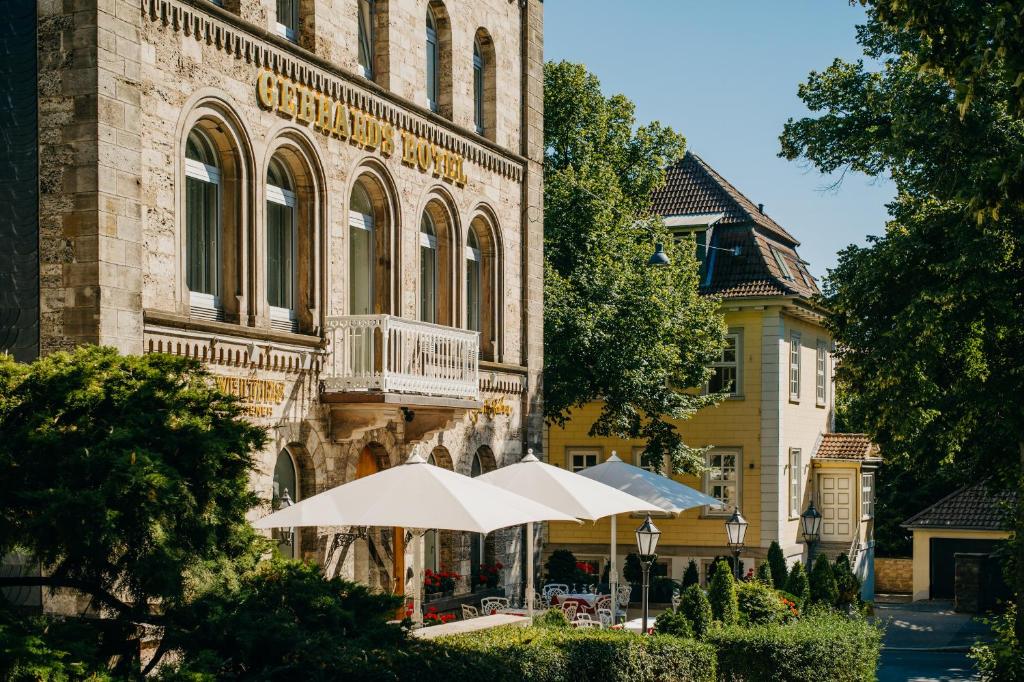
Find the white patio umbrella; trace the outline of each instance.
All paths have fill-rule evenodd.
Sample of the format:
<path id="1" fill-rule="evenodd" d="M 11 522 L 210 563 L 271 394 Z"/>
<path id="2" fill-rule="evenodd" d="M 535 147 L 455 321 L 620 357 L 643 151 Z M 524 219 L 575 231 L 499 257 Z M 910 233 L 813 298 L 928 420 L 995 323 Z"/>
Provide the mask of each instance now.
<path id="1" fill-rule="evenodd" d="M 255 522 L 254 527 L 261 529 L 307 526 L 375 526 L 408 528 L 414 534 L 414 614 L 417 621 L 421 621 L 422 563 L 422 541 L 424 529 L 439 529 L 487 533 L 499 528 L 544 520 L 576 521 L 575 517 L 485 482 L 428 464 L 415 450 L 405 463 L 336 487 L 277 511 Z"/>
<path id="2" fill-rule="evenodd" d="M 665 476 L 628 464 L 619 458 L 615 450 L 605 462 L 579 471 L 578 475 L 601 483 L 641 499 L 674 516 L 690 508 L 707 505 L 720 505 L 719 500 Z M 615 562 L 617 551 L 617 531 L 616 516 L 611 516 L 611 543 L 610 590 L 615 598 L 618 584 L 618 578 Z"/>
<path id="3" fill-rule="evenodd" d="M 482 475 L 478 479 L 524 496 L 577 518 L 591 521 L 621 513 L 640 511 L 665 511 L 642 499 L 564 469 L 541 462 L 529 448 L 527 455 L 518 463 L 506 466 Z M 526 523 L 527 572 L 525 593 L 527 598 L 529 614 L 532 618 L 534 586 L 533 561 L 533 523 Z M 610 570 L 610 576 L 615 572 L 615 559 L 613 555 Z M 614 622 L 616 607 L 613 593 L 612 612 Z"/>

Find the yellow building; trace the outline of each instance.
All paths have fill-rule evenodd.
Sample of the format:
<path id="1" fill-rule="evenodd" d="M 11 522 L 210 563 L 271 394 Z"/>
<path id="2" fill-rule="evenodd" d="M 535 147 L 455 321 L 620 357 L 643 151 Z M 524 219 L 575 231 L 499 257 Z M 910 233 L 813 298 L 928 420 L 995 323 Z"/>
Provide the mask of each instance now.
<path id="1" fill-rule="evenodd" d="M 676 519 L 658 519 L 662 534 L 657 554 L 671 577 L 679 579 L 691 558 L 700 566 L 702 581 L 714 557 L 729 554 L 724 523 L 737 504 L 749 523 L 741 559 L 748 570 L 765 557 L 770 543 L 777 540 L 789 562 L 806 559 L 799 518 L 812 498 L 823 516 L 819 552 L 847 552 L 869 586 L 873 559 L 871 521 L 877 451 L 863 434 L 834 434 L 833 341 L 823 325 L 825 311 L 812 300 L 819 289 L 796 250 L 798 241 L 696 155 L 690 153 L 668 170 L 667 185 L 654 196 L 654 206 L 671 229 L 681 235 L 694 235 L 702 268 L 701 293 L 720 296 L 728 330 L 728 341 L 705 391 L 730 390 L 729 398 L 679 424 L 688 445 L 708 448 L 705 475 L 677 479 L 722 500 L 722 506 L 691 509 Z M 614 452 L 627 461 L 640 465 L 644 441 L 588 436 L 588 431 L 602 408 L 597 401 L 575 411 L 565 428 L 550 427 L 547 451 L 553 464 L 577 470 L 602 462 Z M 602 567 L 608 559 L 610 520 L 592 524 L 550 523 L 547 552 L 563 547 Z M 619 567 L 635 543 L 633 532 L 641 520 L 627 516 L 618 518 Z"/>

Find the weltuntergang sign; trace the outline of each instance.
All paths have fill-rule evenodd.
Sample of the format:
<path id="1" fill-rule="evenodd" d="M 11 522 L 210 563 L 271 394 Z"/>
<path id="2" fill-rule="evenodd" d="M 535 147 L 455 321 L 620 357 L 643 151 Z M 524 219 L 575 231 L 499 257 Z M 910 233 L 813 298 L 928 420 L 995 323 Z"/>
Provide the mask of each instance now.
<path id="1" fill-rule="evenodd" d="M 310 126 L 322 134 L 344 140 L 370 150 L 376 150 L 385 157 L 390 157 L 396 150 L 395 129 L 390 123 L 292 80 L 268 70 L 261 70 L 257 76 L 256 87 L 258 101 L 265 108 L 293 120 Z M 448 180 L 461 187 L 465 185 L 467 178 L 464 169 L 464 157 L 405 130 L 399 129 L 402 162 L 423 172 L 431 172 L 434 176 Z"/>

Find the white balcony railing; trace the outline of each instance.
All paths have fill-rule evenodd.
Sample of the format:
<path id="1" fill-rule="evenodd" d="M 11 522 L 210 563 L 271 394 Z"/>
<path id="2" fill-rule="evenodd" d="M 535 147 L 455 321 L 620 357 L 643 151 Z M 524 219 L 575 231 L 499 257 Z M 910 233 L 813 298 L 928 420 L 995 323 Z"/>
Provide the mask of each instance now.
<path id="1" fill-rule="evenodd" d="M 339 392 L 370 391 L 407 393 L 468 399 L 479 399 L 479 333 L 387 315 L 355 315 L 328 317 L 326 327 L 330 343 L 325 365 L 321 375 L 326 390 Z"/>

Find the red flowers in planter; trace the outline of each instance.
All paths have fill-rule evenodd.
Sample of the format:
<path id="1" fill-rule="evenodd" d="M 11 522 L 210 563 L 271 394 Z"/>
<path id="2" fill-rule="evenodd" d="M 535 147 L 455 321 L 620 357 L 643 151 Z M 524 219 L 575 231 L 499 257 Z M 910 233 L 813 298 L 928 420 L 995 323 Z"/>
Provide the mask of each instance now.
<path id="1" fill-rule="evenodd" d="M 455 614 L 449 613 L 439 613 L 436 607 L 430 605 L 425 613 L 423 619 L 424 626 L 443 624 L 454 621 L 456 617 Z"/>
<path id="2" fill-rule="evenodd" d="M 503 569 L 503 564 L 498 561 L 493 564 L 489 564 L 483 563 L 479 565 L 479 570 L 477 579 L 479 584 L 494 587 L 497 585 L 501 569 Z"/>
<path id="3" fill-rule="evenodd" d="M 435 594 L 440 592 L 453 591 L 456 583 L 462 576 L 454 571 L 441 570 L 436 572 L 430 569 L 426 569 L 424 575 L 424 592 L 427 594 Z"/>

